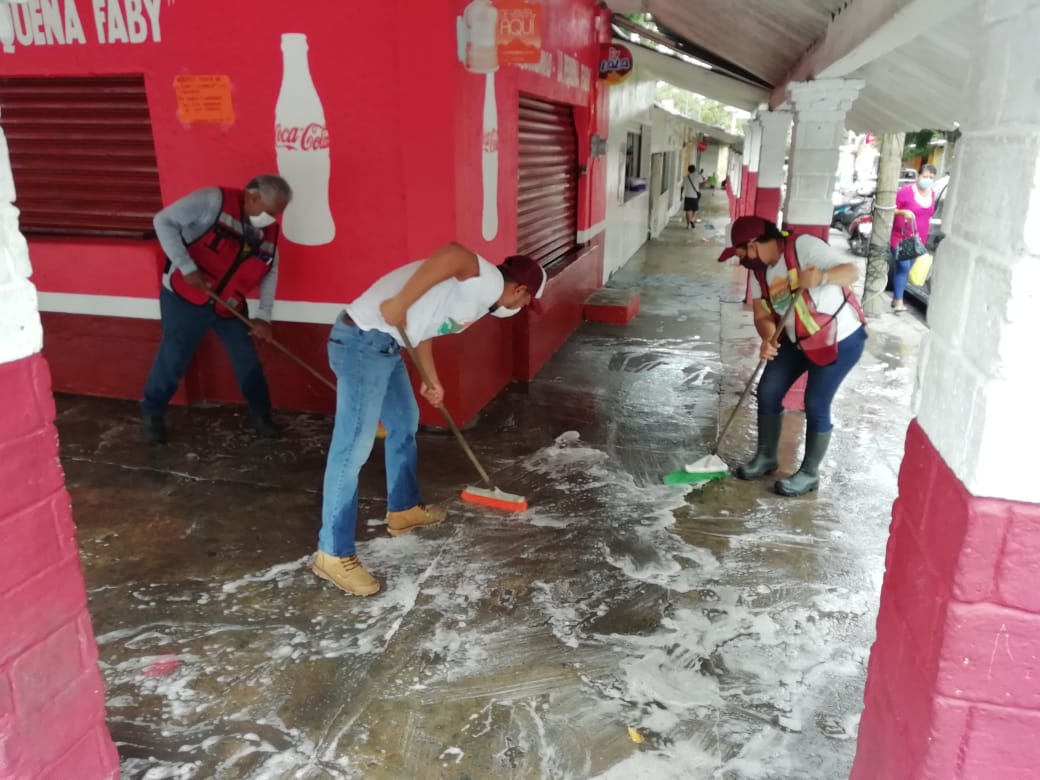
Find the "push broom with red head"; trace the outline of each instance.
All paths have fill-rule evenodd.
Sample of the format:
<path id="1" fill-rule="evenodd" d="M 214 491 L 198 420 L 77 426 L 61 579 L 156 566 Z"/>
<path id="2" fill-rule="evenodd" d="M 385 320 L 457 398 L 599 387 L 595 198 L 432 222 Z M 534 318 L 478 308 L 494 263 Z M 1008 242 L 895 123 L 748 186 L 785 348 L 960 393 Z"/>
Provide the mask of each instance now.
<path id="1" fill-rule="evenodd" d="M 521 512 L 527 509 L 527 500 L 522 496 L 502 491 L 493 484 L 488 474 L 476 456 L 445 406 L 441 403 L 437 407 L 447 422 L 462 448 L 473 464 L 484 483 L 485 487 L 467 486 L 461 493 L 462 500 L 469 502 L 507 511 Z M 398 331 L 406 348 L 424 383 L 429 387 L 433 386 L 404 329 L 399 327 Z"/>

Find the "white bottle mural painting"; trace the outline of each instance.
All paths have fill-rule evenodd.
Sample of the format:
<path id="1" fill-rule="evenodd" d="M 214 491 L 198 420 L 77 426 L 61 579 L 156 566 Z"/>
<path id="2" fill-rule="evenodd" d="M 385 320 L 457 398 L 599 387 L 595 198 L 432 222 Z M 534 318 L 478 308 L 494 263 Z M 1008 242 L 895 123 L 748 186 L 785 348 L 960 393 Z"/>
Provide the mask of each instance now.
<path id="1" fill-rule="evenodd" d="M 307 54 L 308 48 L 306 34 L 286 33 L 282 35 L 283 76 L 275 110 L 275 147 L 279 174 L 288 181 L 293 190 L 293 198 L 283 215 L 282 226 L 285 237 L 297 244 L 315 246 L 329 243 L 335 237 L 335 226 L 329 203 L 330 145 L 323 107 L 310 73 Z"/>
<path id="2" fill-rule="evenodd" d="M 460 60 L 470 73 L 485 74 L 485 91 L 483 111 L 482 146 L 482 186 L 483 196 L 482 219 L 482 237 L 489 242 L 498 234 L 498 176 L 499 166 L 497 106 L 495 92 L 494 73 L 498 67 L 496 34 L 498 23 L 498 11 L 489 0 L 472 0 L 457 22 L 458 54 Z"/>

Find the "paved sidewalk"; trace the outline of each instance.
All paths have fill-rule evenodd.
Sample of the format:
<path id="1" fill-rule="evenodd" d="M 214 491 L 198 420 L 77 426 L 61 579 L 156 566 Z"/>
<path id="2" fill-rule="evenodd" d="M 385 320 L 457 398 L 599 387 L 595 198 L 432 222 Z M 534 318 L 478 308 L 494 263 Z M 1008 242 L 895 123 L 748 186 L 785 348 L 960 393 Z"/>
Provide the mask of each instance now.
<path id="1" fill-rule="evenodd" d="M 140 445 L 135 404 L 77 397 L 59 399 L 59 428 L 107 687 L 109 723 L 128 778 L 725 778 L 841 778 L 850 768 L 883 567 L 883 556 L 923 324 L 889 315 L 872 324 L 867 355 L 837 399 L 834 442 L 817 496 L 788 500 L 770 493 L 769 483 L 726 480 L 686 492 L 660 485 L 661 474 L 706 452 L 756 362 L 756 341 L 734 267 L 716 264 L 724 220 L 689 232 L 676 222 L 617 274 L 611 284 L 642 289 L 642 313 L 627 327 L 586 323 L 531 383 L 513 385 L 489 407 L 470 437 L 503 489 L 526 494 L 532 508 L 523 515 L 500 515 L 461 503 L 456 496 L 473 474 L 452 439 L 432 432 L 420 436 L 420 469 L 428 501 L 447 501 L 452 512 L 444 525 L 395 540 L 385 534 L 382 461 L 378 445 L 363 475 L 360 556 L 386 583 L 385 592 L 366 600 L 347 597 L 311 575 L 306 562 L 317 540 L 322 472 L 332 419 L 320 415 L 281 414 L 288 435 L 279 442 L 255 441 L 245 431 L 243 410 L 226 407 L 176 409 L 170 414 L 171 445 L 156 449 Z M 735 463 L 753 449 L 753 409 L 739 417 L 721 453 Z M 790 414 L 782 454 L 785 472 L 795 468 L 802 415 Z"/>

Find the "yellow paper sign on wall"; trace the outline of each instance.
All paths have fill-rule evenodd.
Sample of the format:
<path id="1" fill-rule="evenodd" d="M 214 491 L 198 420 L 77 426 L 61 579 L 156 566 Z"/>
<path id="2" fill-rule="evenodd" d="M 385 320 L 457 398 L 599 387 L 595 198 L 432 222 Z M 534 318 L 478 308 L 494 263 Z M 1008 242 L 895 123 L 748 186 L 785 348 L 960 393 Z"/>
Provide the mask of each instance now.
<path id="1" fill-rule="evenodd" d="M 228 75 L 177 75 L 174 80 L 174 86 L 177 103 L 178 118 L 185 124 L 208 123 L 234 123 L 234 113 L 231 95 L 231 81 Z"/>

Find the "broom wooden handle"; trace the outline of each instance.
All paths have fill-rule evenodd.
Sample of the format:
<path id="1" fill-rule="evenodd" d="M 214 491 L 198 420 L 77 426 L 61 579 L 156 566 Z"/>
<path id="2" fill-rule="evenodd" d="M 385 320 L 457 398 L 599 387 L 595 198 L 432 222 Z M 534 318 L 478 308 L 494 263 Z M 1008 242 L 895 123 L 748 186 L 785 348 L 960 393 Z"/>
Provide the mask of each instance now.
<path id="1" fill-rule="evenodd" d="M 439 403 L 437 407 L 453 432 L 462 448 L 473 464 L 486 486 L 491 489 L 496 489 L 488 474 L 473 451 L 443 403 Z M 398 331 L 407 350 L 420 375 L 422 382 L 428 387 L 432 387 L 433 385 L 409 338 L 406 333 L 404 328 L 398 326 Z"/>
<path id="2" fill-rule="evenodd" d="M 337 390 L 336 385 L 273 338 L 269 342 L 277 349 L 323 384 L 334 392 Z M 240 312 L 214 293 L 211 288 L 201 288 L 213 301 L 217 302 L 245 324 L 252 327 L 252 322 Z"/>
<path id="3" fill-rule="evenodd" d="M 768 361 L 762 357 L 748 381 L 736 405 L 730 415 L 717 439 L 712 454 L 717 455 L 723 441 L 737 414 L 742 407 L 756 381 L 763 370 Z M 770 341 L 773 346 L 777 346 L 790 314 L 794 309 L 794 299 L 792 303 L 785 312 L 780 323 Z M 798 289 L 792 294 L 796 295 L 801 291 Z"/>

